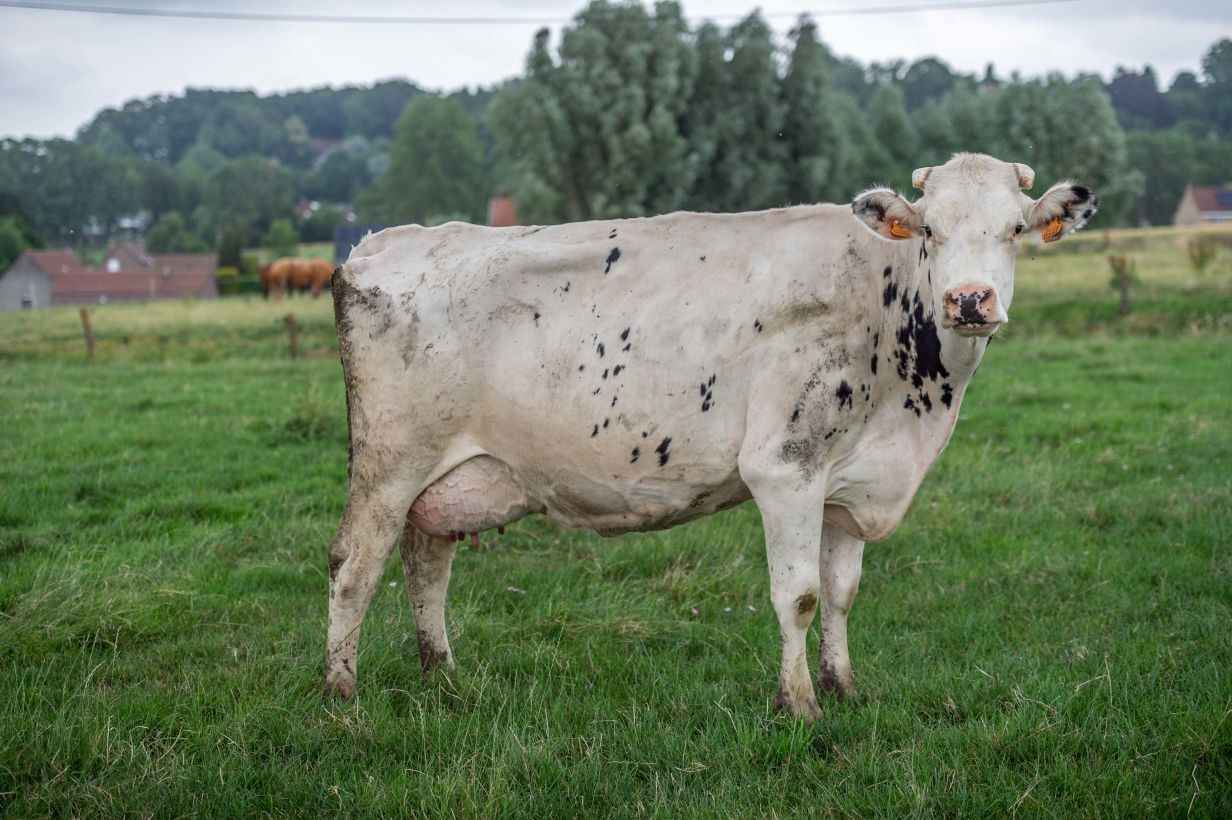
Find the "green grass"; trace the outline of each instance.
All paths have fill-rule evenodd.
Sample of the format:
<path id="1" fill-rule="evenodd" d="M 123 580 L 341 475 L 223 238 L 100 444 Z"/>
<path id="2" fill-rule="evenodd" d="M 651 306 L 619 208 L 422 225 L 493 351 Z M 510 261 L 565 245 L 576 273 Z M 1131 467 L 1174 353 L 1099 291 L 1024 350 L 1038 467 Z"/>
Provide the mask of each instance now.
<path id="1" fill-rule="evenodd" d="M 1232 290 L 1223 271 L 1195 278 L 1174 251 L 1149 247 L 1133 324 L 1106 314 L 1116 298 L 1097 252 L 1024 258 L 1011 333 L 993 345 L 963 407 L 963 421 L 897 534 L 868 548 L 850 633 L 860 702 L 824 701 L 821 722 L 800 725 L 770 710 L 779 653 L 758 518 L 751 504 L 667 533 L 607 540 L 531 518 L 455 560 L 449 616 L 458 670 L 421 677 L 400 568 L 391 564 L 364 625 L 358 700 L 344 705 L 320 701 L 326 610 L 325 549 L 345 499 L 345 414 L 327 301 L 293 300 L 308 358 L 286 361 L 282 305 L 251 301 L 96 308 L 97 361 L 85 365 L 75 311 L 0 316 L 0 812 L 27 815 L 621 815 L 1188 814 L 1232 814 L 1232 349 Z"/>

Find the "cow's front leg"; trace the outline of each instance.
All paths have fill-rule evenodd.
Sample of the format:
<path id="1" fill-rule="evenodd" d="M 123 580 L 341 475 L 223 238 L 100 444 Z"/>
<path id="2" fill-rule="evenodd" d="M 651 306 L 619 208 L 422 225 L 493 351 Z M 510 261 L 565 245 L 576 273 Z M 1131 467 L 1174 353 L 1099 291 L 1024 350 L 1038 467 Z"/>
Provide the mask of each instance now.
<path id="1" fill-rule="evenodd" d="M 427 536 L 407 522 L 400 544 L 407 594 L 414 616 L 420 662 L 424 673 L 439 665 L 453 666 L 453 661 L 445 625 L 445 608 L 447 593 L 456 546 L 453 538 Z"/>
<path id="2" fill-rule="evenodd" d="M 413 498 L 393 485 L 357 490 L 353 480 L 342 520 L 329 550 L 330 598 L 324 690 L 326 695 L 335 694 L 347 699 L 355 692 L 359 633 L 368 606 L 404 521 Z"/>
<path id="3" fill-rule="evenodd" d="M 780 627 L 782 650 L 776 705 L 793 716 L 809 720 L 819 718 L 821 713 L 815 697 L 807 660 L 807 631 L 816 611 L 820 593 L 819 556 L 823 509 L 821 492 L 764 490 L 759 494 L 755 489 L 754 497 L 762 514 L 770 576 L 771 599 Z"/>
<path id="4" fill-rule="evenodd" d="M 857 591 L 861 575 L 864 542 L 847 534 L 836 526 L 826 526 L 823 531 L 821 547 L 821 575 L 823 587 L 823 598 L 821 616 L 818 685 L 839 697 L 851 697 L 855 695 L 847 641 L 847 619 Z"/>

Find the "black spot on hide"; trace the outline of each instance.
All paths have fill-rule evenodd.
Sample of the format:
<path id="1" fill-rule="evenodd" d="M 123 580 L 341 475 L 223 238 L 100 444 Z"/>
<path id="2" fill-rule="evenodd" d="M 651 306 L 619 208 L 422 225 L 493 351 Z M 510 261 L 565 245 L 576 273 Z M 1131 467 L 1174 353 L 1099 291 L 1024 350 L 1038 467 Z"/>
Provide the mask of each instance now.
<path id="1" fill-rule="evenodd" d="M 619 259 L 621 255 L 621 250 L 617 247 L 613 247 L 610 252 L 606 260 L 606 266 L 604 272 L 605 274 L 609 273 L 612 267 Z"/>
<path id="2" fill-rule="evenodd" d="M 891 265 L 887 265 L 883 271 L 883 277 L 887 278 L 891 277 L 893 270 Z"/>
<path id="3" fill-rule="evenodd" d="M 596 422 L 592 431 L 591 437 L 596 437 L 598 434 L 599 430 L 599 426 Z"/>
<path id="4" fill-rule="evenodd" d="M 596 350 L 599 357 L 602 358 L 605 354 L 605 346 L 601 341 L 597 346 Z"/>
<path id="5" fill-rule="evenodd" d="M 756 332 L 762 332 L 764 326 L 759 319 L 755 319 L 754 325 Z"/>
<path id="6" fill-rule="evenodd" d="M 634 447 L 631 452 L 631 463 L 636 463 L 640 455 L 640 448 Z"/>
<path id="7" fill-rule="evenodd" d="M 949 383 L 943 383 L 941 387 L 941 402 L 948 408 L 952 407 L 951 406 L 953 395 L 953 389 Z"/>
<path id="8" fill-rule="evenodd" d="M 852 406 L 852 400 L 853 390 L 846 380 L 842 380 L 836 391 L 836 395 L 838 399 L 840 410 L 845 405 L 850 409 Z"/>
<path id="9" fill-rule="evenodd" d="M 655 452 L 658 453 L 659 457 L 658 463 L 661 467 L 666 465 L 670 457 L 669 448 L 671 440 L 671 437 L 665 437 L 655 449 Z"/>
<path id="10" fill-rule="evenodd" d="M 887 283 L 883 291 L 883 306 L 887 308 L 894 302 L 898 295 L 898 287 L 896 283 L 892 281 Z"/>
<path id="11" fill-rule="evenodd" d="M 620 337 L 621 341 L 627 341 L 630 333 L 631 328 L 627 327 L 621 332 Z"/>

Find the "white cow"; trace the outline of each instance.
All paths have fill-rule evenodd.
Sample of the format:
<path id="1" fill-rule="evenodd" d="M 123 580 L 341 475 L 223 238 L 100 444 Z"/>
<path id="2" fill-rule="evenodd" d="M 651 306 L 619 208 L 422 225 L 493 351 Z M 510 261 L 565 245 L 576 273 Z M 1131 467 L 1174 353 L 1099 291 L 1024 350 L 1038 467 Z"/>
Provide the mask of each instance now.
<path id="1" fill-rule="evenodd" d="M 864 542 L 890 536 L 953 429 L 963 395 L 991 334 L 1008 318 L 1016 254 L 1027 231 L 1040 231 L 1049 242 L 1078 228 L 1095 212 L 1097 198 L 1086 188 L 1064 182 L 1034 201 L 1020 191 L 1033 185 L 1030 168 L 968 153 L 913 176 L 923 196 L 912 204 L 885 187 L 865 191 L 849 206 L 814 205 L 738 214 L 677 213 L 649 218 L 496 229 L 460 224 L 392 229 L 364 238 L 332 280 L 345 381 L 350 439 L 349 490 L 343 518 L 329 550 L 330 597 L 325 689 L 348 697 L 355 690 L 358 635 L 365 611 L 398 535 L 423 667 L 453 663 L 443 614 L 456 539 L 536 513 L 607 535 L 672 527 L 753 498 L 763 517 L 772 599 L 783 641 L 776 703 L 795 717 L 820 715 L 806 661 L 806 630 L 821 605 L 819 685 L 840 696 L 853 692 L 845 623 L 858 586 Z"/>

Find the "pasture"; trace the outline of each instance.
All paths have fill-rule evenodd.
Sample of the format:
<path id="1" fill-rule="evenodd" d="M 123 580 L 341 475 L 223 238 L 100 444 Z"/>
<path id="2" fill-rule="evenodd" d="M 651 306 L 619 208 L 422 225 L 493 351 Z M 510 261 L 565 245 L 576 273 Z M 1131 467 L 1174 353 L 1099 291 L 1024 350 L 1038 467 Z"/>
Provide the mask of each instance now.
<path id="1" fill-rule="evenodd" d="M 0 317 L 0 813 L 27 815 L 722 815 L 1232 815 L 1232 267 L 1226 247 L 1204 275 L 1191 270 L 1180 237 L 1117 234 L 1139 265 L 1129 320 L 1119 320 L 1099 235 L 1023 254 L 1010 329 L 992 345 L 967 397 L 958 429 L 895 536 L 869 547 L 849 633 L 859 701 L 823 700 L 823 720 L 800 725 L 771 711 L 779 648 L 756 509 L 749 504 L 670 532 L 608 540 L 532 518 L 457 554 L 448 617 L 458 668 L 421 677 L 400 566 L 391 563 L 365 623 L 358 699 L 344 705 L 320 700 L 327 590 L 325 551 L 345 499 L 345 410 L 329 300 L 199 302 L 96 308 L 97 360 L 87 365 L 75 308 Z M 303 359 L 288 361 L 282 313 L 297 313 Z"/>

